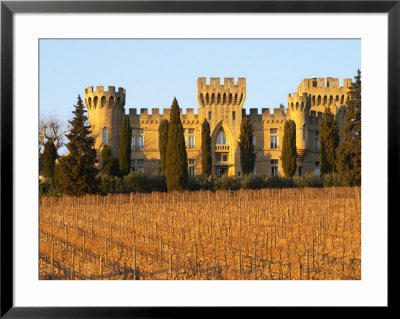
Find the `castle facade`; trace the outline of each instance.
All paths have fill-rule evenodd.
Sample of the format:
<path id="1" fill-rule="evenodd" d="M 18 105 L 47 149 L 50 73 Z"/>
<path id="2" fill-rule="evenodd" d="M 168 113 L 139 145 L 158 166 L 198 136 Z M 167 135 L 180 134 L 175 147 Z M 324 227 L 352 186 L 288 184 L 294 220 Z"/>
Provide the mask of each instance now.
<path id="1" fill-rule="evenodd" d="M 346 104 L 349 88 L 352 83 L 351 79 L 343 79 L 343 86 L 339 86 L 339 78 L 314 78 L 302 80 L 296 92 L 288 95 L 287 107 L 274 108 L 272 113 L 267 107 L 260 112 L 252 108 L 248 114 L 243 107 L 246 97 L 246 78 L 238 78 L 236 84 L 233 78 L 227 78 L 221 83 L 219 78 L 210 78 L 208 85 L 205 78 L 197 78 L 197 99 L 199 106 L 196 114 L 193 108 L 187 108 L 185 112 L 181 112 L 187 151 L 189 175 L 201 175 L 201 125 L 205 118 L 209 121 L 211 132 L 212 162 L 212 176 L 220 176 L 226 173 L 230 176 L 242 176 L 238 143 L 242 118 L 248 116 L 252 121 L 255 129 L 253 141 L 257 153 L 254 174 L 261 176 L 283 176 L 281 157 L 285 121 L 294 120 L 296 124 L 297 170 L 295 175 L 302 175 L 307 172 L 319 171 L 319 122 L 328 106 L 341 129 L 345 126 L 344 116 L 347 108 Z M 105 144 L 110 145 L 113 158 L 119 156 L 120 135 L 122 118 L 125 113 L 125 89 L 110 86 L 106 92 L 102 86 L 97 86 L 95 91 L 92 86 L 85 89 L 84 96 L 96 149 L 99 155 Z M 129 108 L 130 124 L 132 128 L 131 157 L 131 170 L 151 174 L 160 172 L 159 136 L 158 129 L 161 121 L 170 118 L 170 109 L 163 109 L 162 114 L 158 108 L 153 108 L 150 115 L 148 109 L 140 109 L 139 113 L 135 108 Z M 345 137 L 340 133 L 341 142 Z"/>

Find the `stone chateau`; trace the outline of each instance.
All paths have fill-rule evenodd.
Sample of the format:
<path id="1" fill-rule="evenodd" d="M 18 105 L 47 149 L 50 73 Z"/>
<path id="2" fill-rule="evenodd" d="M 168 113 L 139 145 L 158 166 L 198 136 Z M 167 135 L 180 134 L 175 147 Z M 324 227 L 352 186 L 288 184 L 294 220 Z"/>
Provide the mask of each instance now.
<path id="1" fill-rule="evenodd" d="M 213 78 L 207 83 L 206 78 L 197 78 L 197 99 L 199 106 L 196 114 L 192 107 L 181 113 L 187 150 L 189 175 L 201 175 L 201 125 L 205 118 L 210 124 L 211 132 L 213 177 L 225 174 L 232 176 L 242 176 L 238 143 L 242 118 L 246 116 L 250 117 L 255 128 L 254 144 L 257 153 L 254 174 L 262 176 L 283 175 L 281 156 L 285 122 L 290 119 L 295 121 L 297 130 L 296 135 L 296 143 L 298 155 L 296 175 L 302 175 L 306 172 L 319 171 L 319 123 L 327 105 L 335 116 L 340 129 L 344 126 L 344 117 L 348 92 L 352 81 L 348 79 L 343 79 L 343 86 L 339 86 L 339 79 L 335 78 L 312 78 L 301 81 L 296 92 L 288 95 L 287 108 L 283 106 L 271 110 L 265 107 L 260 114 L 257 109 L 250 109 L 249 115 L 243 107 L 246 97 L 246 78 L 238 78 L 236 84 L 233 78 L 227 78 L 221 83 L 219 78 Z M 118 157 L 119 153 L 121 121 L 125 111 L 126 89 L 110 86 L 106 92 L 103 86 L 97 86 L 95 91 L 92 86 L 85 89 L 84 96 L 96 149 L 99 155 L 105 144 L 110 145 L 113 157 Z M 129 108 L 129 117 L 132 130 L 131 170 L 151 174 L 160 172 L 160 156 L 158 148 L 159 135 L 158 130 L 161 120 L 170 118 L 170 109 L 163 109 L 161 113 L 158 108 L 151 109 L 151 115 L 148 109 L 140 109 L 139 113 L 135 108 Z"/>

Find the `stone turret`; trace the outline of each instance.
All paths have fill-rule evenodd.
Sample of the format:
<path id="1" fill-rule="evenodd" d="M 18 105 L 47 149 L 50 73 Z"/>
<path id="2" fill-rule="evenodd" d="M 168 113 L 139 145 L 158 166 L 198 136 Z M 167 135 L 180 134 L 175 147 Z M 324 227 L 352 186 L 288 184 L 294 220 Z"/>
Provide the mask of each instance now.
<path id="1" fill-rule="evenodd" d="M 119 157 L 120 134 L 122 119 L 122 117 L 125 113 L 125 98 L 126 92 L 124 88 L 119 87 L 117 92 L 114 86 L 109 86 L 107 91 L 105 91 L 103 86 L 97 86 L 95 92 L 92 87 L 86 88 L 84 92 L 85 104 L 88 109 L 88 116 L 92 131 L 92 135 L 95 140 L 95 147 L 99 154 L 105 144 L 110 145 L 112 156 L 114 157 Z"/>
<path id="2" fill-rule="evenodd" d="M 305 93 L 300 96 L 297 92 L 292 94 L 288 94 L 288 118 L 292 120 L 296 123 L 296 147 L 298 155 L 301 159 L 305 154 L 307 147 L 307 127 L 309 123 L 309 113 L 311 106 L 311 98 Z"/>

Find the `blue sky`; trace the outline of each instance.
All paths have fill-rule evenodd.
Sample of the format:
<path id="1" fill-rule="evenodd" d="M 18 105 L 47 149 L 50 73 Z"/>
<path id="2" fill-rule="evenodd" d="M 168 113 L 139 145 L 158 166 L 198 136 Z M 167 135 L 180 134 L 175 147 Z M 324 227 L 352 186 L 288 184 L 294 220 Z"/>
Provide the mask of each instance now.
<path id="1" fill-rule="evenodd" d="M 41 39 L 40 44 L 39 60 L 40 88 L 40 117 L 55 114 L 66 123 L 70 119 L 79 94 L 83 97 L 85 88 L 89 86 L 111 86 L 126 88 L 126 114 L 129 108 L 169 108 L 175 95 L 181 108 L 198 108 L 196 96 L 196 82 L 198 77 L 234 77 L 236 83 L 237 77 L 245 77 L 247 81 L 247 97 L 243 108 L 277 108 L 281 103 L 287 106 L 287 94 L 296 91 L 298 84 L 305 78 L 316 77 L 339 77 L 341 86 L 343 78 L 353 78 L 361 64 L 361 41 L 356 39 L 313 39 L 309 40 L 299 39 L 287 40 L 267 39 L 122 39 Z"/>

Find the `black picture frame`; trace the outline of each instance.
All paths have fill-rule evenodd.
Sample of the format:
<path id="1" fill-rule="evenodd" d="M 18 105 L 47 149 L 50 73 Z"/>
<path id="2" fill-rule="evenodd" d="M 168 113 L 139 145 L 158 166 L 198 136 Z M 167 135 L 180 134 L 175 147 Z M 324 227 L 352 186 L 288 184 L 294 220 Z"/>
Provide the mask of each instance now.
<path id="1" fill-rule="evenodd" d="M 400 0 L 394 1 L 1 1 L 1 249 L 0 281 L 1 289 L 1 317 L 10 318 L 130 318 L 141 317 L 162 318 L 191 317 L 211 313 L 216 316 L 229 316 L 225 307 L 212 308 L 172 307 L 149 308 L 143 307 L 34 307 L 15 307 L 13 301 L 13 143 L 13 21 L 15 13 L 92 13 L 161 12 L 178 13 L 201 12 L 211 13 L 216 12 L 240 12 L 253 13 L 257 12 L 282 13 L 388 13 L 388 19 L 388 171 L 388 219 L 390 216 L 389 212 L 396 213 L 399 181 L 399 164 L 400 124 L 398 126 L 400 102 Z M 234 314 L 250 318 L 252 310 L 260 310 L 259 306 L 255 308 L 240 307 L 234 310 Z M 291 307 L 292 312 L 299 316 L 310 309 Z M 390 307 L 390 298 L 388 298 L 388 307 L 379 308 L 387 311 Z M 347 308 L 346 312 L 354 312 Z M 358 316 L 360 309 L 356 309 Z M 335 308 L 329 310 L 335 312 Z"/>

